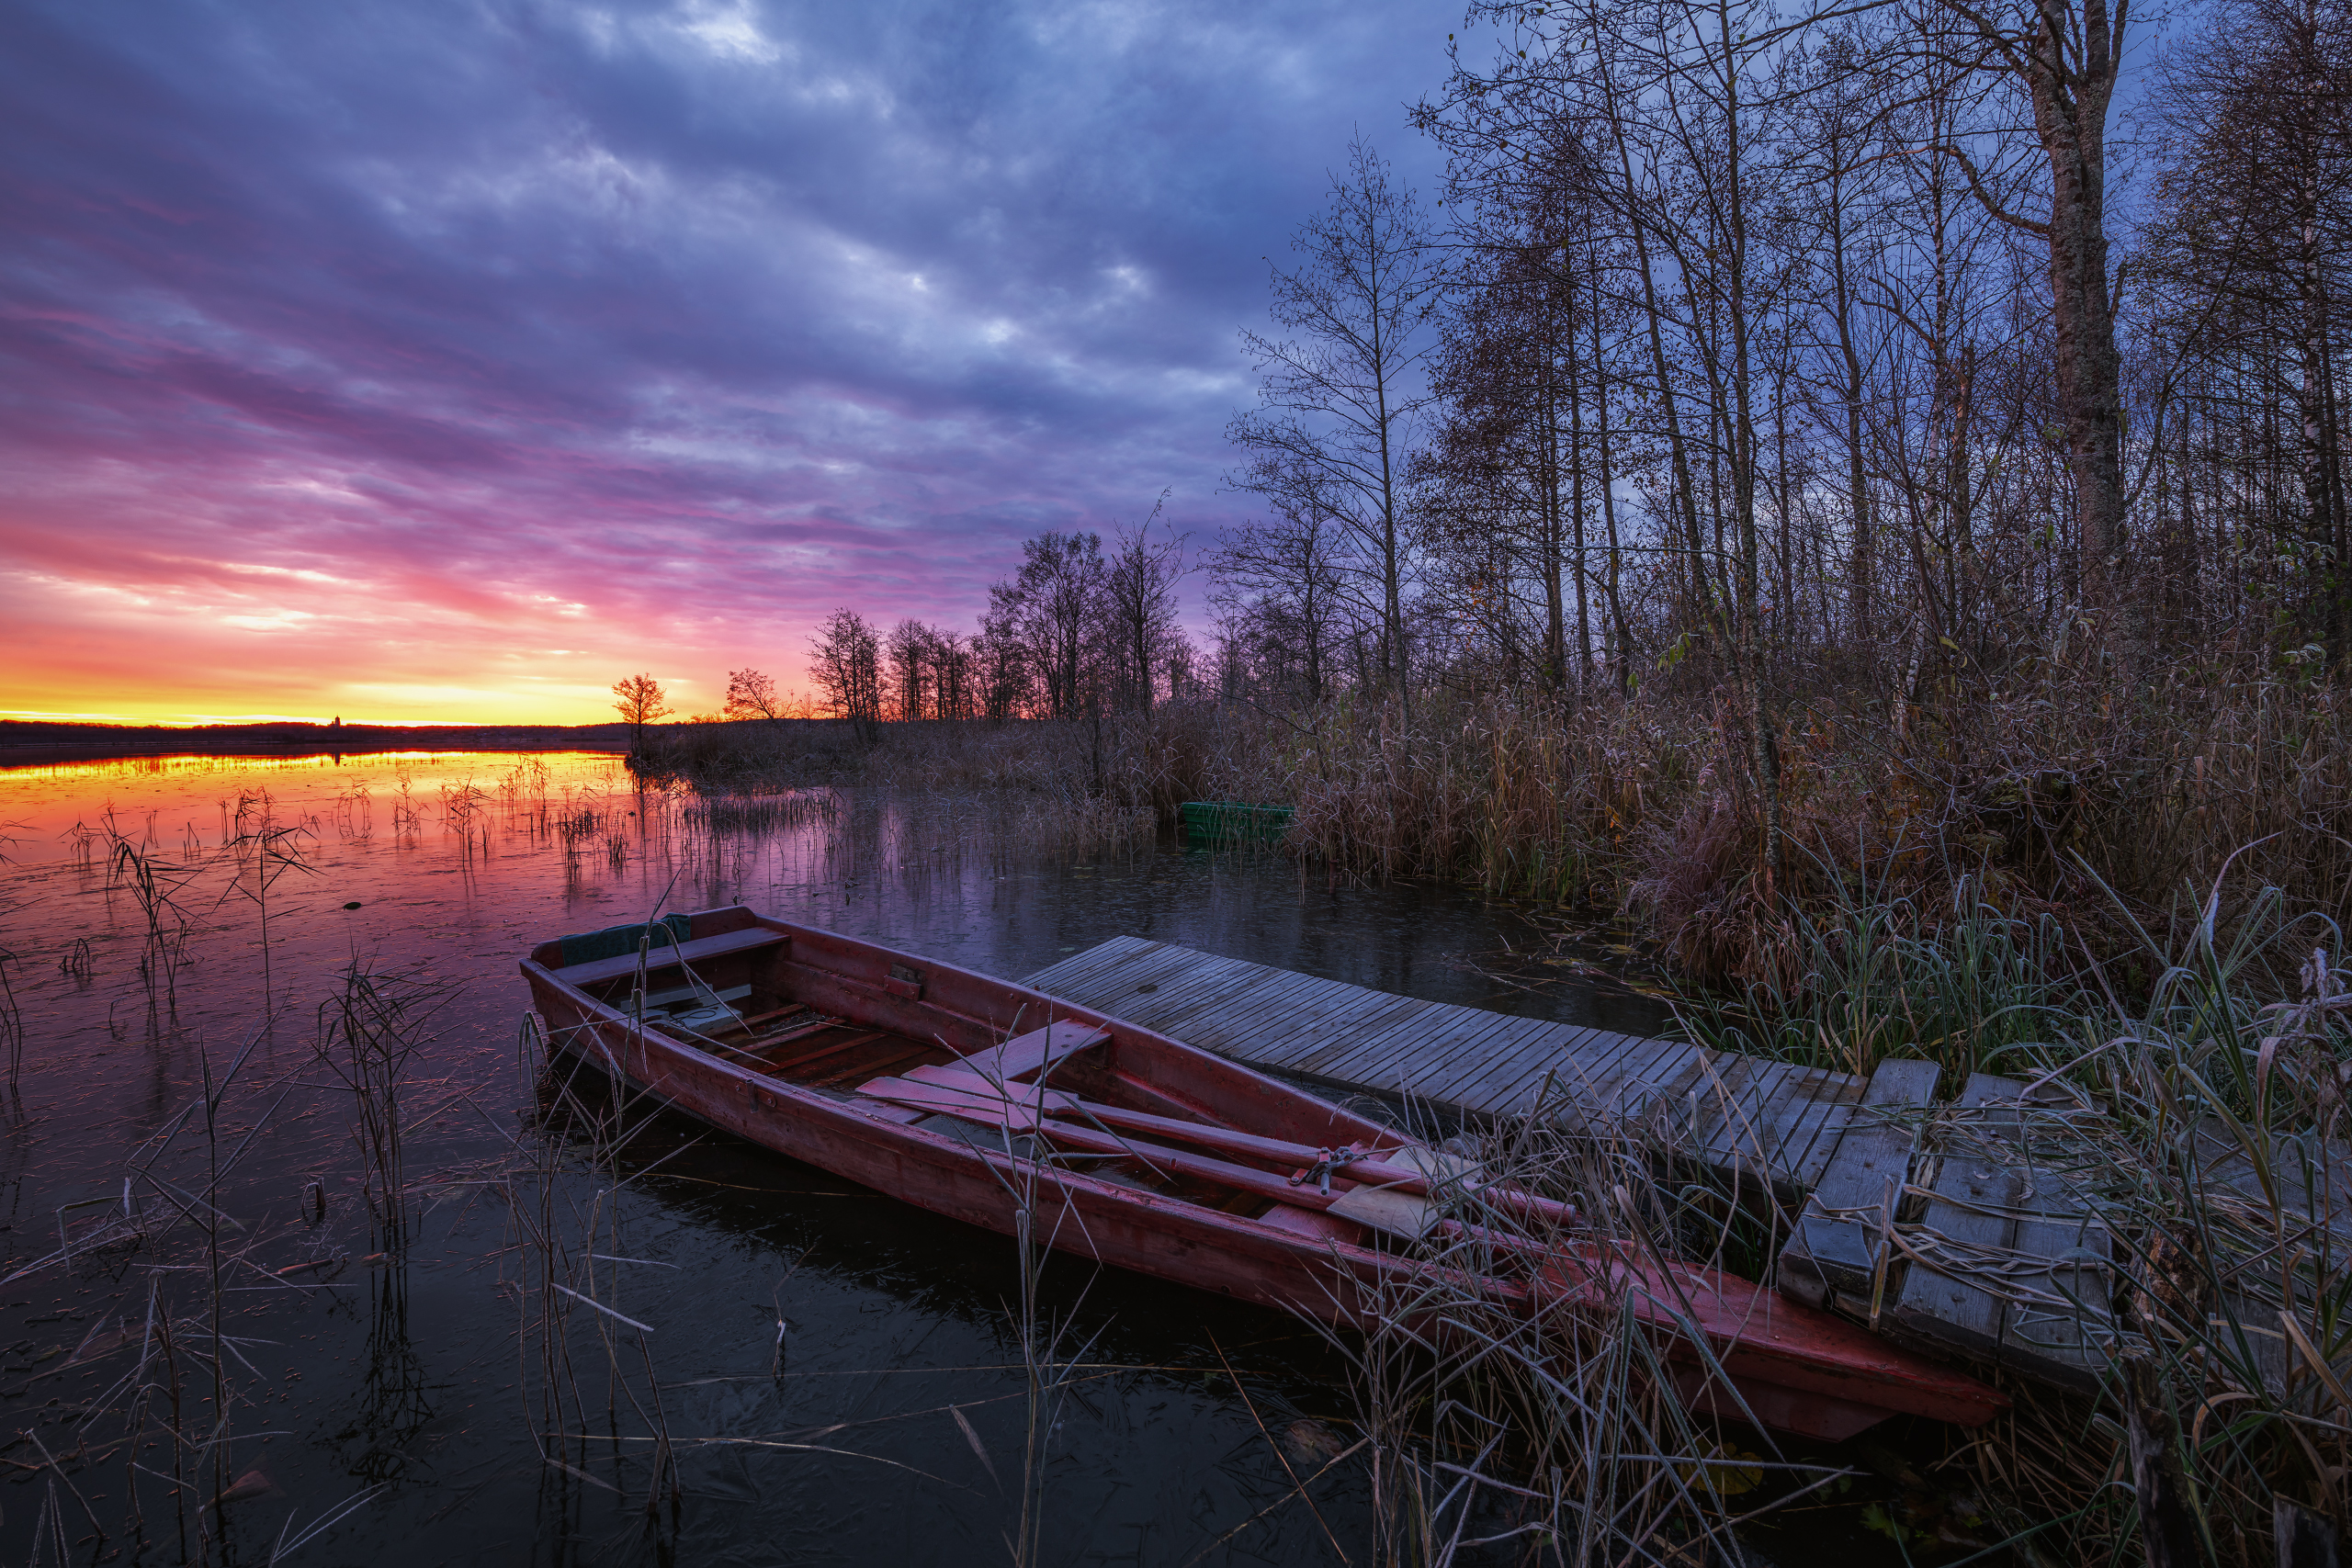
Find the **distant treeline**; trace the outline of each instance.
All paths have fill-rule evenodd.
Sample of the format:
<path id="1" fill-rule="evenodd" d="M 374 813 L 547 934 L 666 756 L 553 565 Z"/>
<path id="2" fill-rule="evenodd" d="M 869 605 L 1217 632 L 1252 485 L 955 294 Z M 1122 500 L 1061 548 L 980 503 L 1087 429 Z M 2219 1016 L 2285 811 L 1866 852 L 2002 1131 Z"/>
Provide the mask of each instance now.
<path id="1" fill-rule="evenodd" d="M 618 723 L 586 726 L 447 726 L 415 727 L 279 722 L 179 727 L 34 721 L 0 721 L 0 754 L 16 748 L 98 752 L 266 750 L 503 750 L 578 746 L 589 749 L 617 748 L 628 740 L 628 727 Z"/>

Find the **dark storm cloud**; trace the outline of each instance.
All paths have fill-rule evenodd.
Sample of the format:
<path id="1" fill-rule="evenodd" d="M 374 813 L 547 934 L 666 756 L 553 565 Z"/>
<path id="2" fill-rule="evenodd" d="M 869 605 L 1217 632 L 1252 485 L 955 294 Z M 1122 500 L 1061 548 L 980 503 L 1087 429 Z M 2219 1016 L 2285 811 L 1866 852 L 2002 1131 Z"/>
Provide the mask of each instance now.
<path id="1" fill-rule="evenodd" d="M 1449 13 L 1425 5 L 937 6 L 670 5 L 111 6 L 12 6 L 0 19 L 0 417 L 11 556 L 13 609 L 63 584 L 139 592 L 151 560 L 210 560 L 311 570 L 329 584 L 399 573 L 428 608 L 471 602 L 488 569 L 514 603 L 582 604 L 654 637 L 691 592 L 696 624 L 812 615 L 844 599 L 884 612 L 967 615 L 1027 531 L 1139 513 L 1164 484 L 1195 522 L 1223 516 L 1221 426 L 1250 393 L 1233 330 L 1263 311 L 1263 256 L 1318 198 L 1351 127 L 1361 124 L 1426 185 L 1428 154 L 1399 128 L 1403 101 L 1435 85 Z"/>

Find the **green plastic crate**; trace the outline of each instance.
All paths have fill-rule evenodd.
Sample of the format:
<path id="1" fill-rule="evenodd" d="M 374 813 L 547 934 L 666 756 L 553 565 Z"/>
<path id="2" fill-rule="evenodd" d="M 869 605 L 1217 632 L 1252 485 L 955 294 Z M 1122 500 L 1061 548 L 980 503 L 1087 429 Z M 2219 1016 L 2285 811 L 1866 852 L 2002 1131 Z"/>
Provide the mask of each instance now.
<path id="1" fill-rule="evenodd" d="M 1295 807 L 1289 806 L 1214 801 L 1184 802 L 1178 810 L 1182 831 L 1188 840 L 1211 844 L 1272 843 L 1279 840 L 1295 820 Z"/>

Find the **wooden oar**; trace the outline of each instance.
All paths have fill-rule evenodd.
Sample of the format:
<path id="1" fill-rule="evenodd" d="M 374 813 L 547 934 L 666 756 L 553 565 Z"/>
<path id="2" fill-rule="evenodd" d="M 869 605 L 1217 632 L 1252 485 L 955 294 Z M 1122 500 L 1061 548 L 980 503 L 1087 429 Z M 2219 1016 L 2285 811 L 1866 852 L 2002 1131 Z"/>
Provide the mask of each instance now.
<path id="1" fill-rule="evenodd" d="M 950 1065 L 920 1066 L 905 1075 L 906 1079 L 971 1096 L 980 1105 L 994 1106 L 1001 1094 L 1005 1102 L 1030 1115 L 1022 1132 L 1035 1131 L 1035 1118 L 1038 1113 L 1056 1119 L 1054 1127 L 1043 1130 L 1058 1136 L 1068 1120 L 1089 1120 L 1108 1127 L 1156 1135 L 1318 1173 L 1335 1151 L 1250 1134 L 1233 1129 L 1097 1103 L 1035 1086 L 995 1083 L 984 1076 Z M 1374 1157 L 1351 1159 L 1329 1167 L 1332 1174 L 1354 1182 L 1426 1196 L 1436 1195 L 1450 1184 L 1475 1190 L 1484 1198 L 1530 1216 L 1566 1226 L 1577 1219 L 1574 1207 L 1513 1188 L 1477 1181 L 1468 1177 L 1435 1177 L 1416 1166 Z"/>

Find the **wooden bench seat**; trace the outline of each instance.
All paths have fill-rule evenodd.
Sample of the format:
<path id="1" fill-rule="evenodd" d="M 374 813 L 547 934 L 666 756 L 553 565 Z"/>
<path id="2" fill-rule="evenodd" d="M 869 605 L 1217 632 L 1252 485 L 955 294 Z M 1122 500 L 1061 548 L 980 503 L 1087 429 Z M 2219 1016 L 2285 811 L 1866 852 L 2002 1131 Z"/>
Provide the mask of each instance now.
<path id="1" fill-rule="evenodd" d="M 1109 1032 L 1098 1027 L 1063 1021 L 1013 1038 L 997 1046 L 967 1054 L 960 1065 L 991 1082 L 1009 1083 L 1025 1080 L 1077 1053 L 1109 1041 Z"/>
<path id="2" fill-rule="evenodd" d="M 653 947 L 644 956 L 647 974 L 788 942 L 787 934 L 758 926 L 715 936 Z M 554 976 L 569 985 L 581 987 L 637 974 L 639 959 L 636 953 L 552 970 Z"/>

